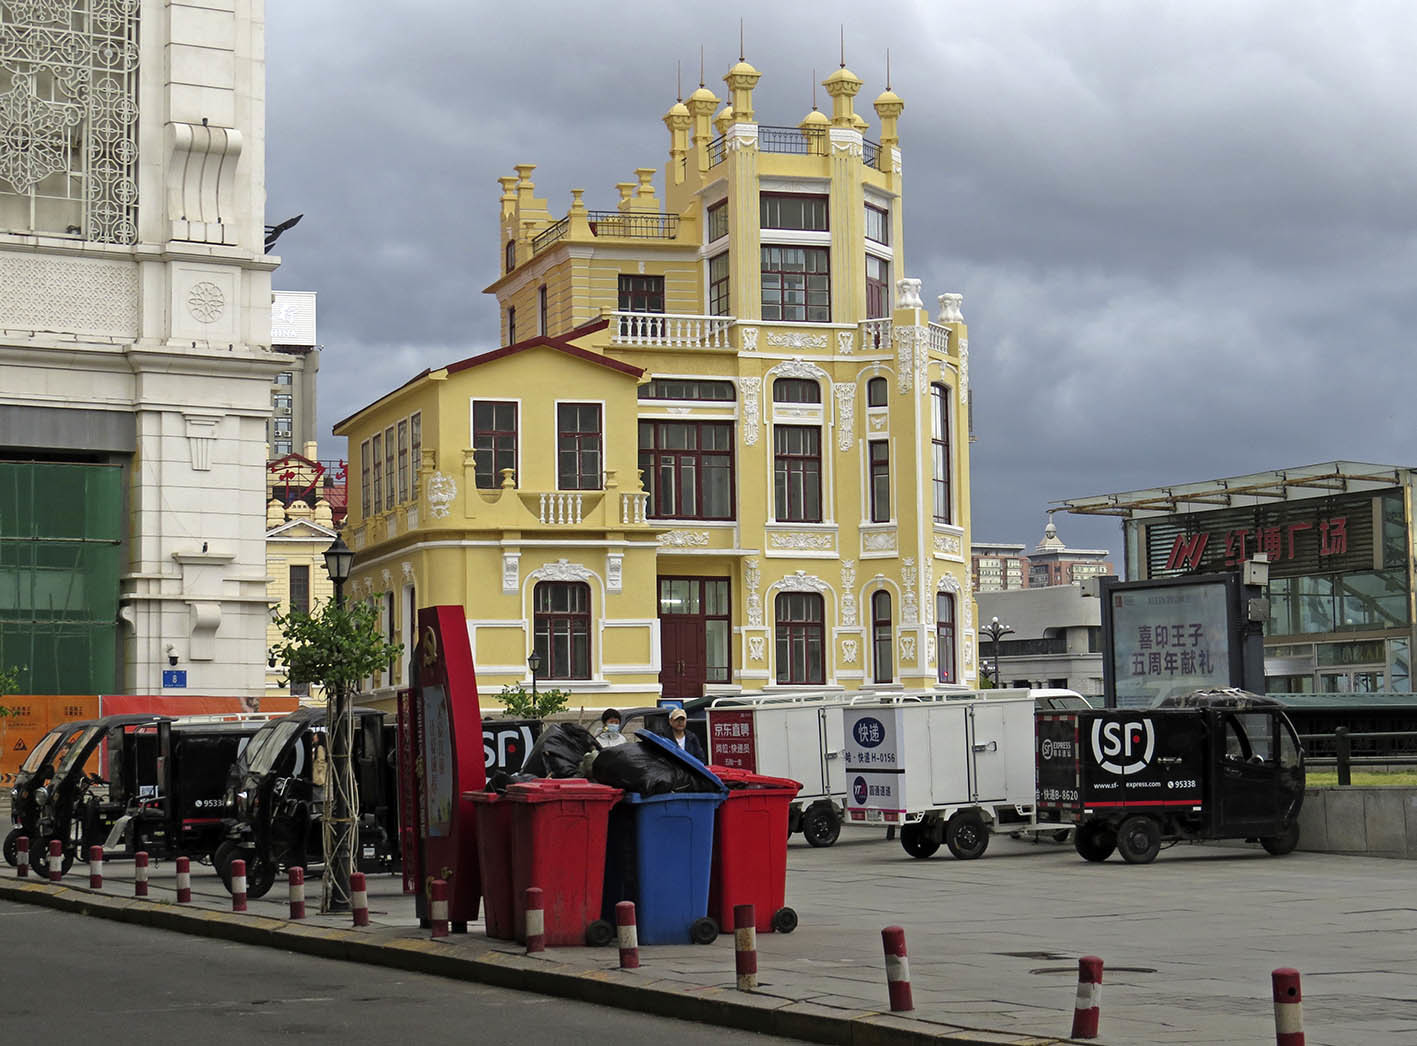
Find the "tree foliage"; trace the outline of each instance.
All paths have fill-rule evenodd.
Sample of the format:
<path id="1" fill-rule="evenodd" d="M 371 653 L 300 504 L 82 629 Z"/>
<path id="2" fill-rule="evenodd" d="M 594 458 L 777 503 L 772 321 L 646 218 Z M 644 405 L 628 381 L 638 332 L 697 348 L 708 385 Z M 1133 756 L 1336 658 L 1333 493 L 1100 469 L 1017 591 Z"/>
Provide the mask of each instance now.
<path id="1" fill-rule="evenodd" d="M 12 666 L 8 668 L 0 667 L 0 695 L 19 692 L 21 674 L 25 670 L 20 666 Z M 9 713 L 6 709 L 0 706 L 0 717 Z"/>
<path id="2" fill-rule="evenodd" d="M 511 718 L 540 720 L 563 710 L 568 706 L 571 696 L 569 691 L 553 688 L 538 688 L 535 696 L 521 684 L 505 685 L 498 697 L 504 707 L 504 714 Z"/>
<path id="3" fill-rule="evenodd" d="M 356 602 L 340 608 L 330 599 L 309 613 L 295 610 L 274 619 L 284 639 L 273 647 L 272 655 L 285 666 L 288 682 L 322 685 L 329 694 L 345 695 L 358 691 L 361 680 L 388 669 L 390 662 L 403 651 L 402 644 L 388 642 L 379 632 L 376 609 L 368 603 Z"/>

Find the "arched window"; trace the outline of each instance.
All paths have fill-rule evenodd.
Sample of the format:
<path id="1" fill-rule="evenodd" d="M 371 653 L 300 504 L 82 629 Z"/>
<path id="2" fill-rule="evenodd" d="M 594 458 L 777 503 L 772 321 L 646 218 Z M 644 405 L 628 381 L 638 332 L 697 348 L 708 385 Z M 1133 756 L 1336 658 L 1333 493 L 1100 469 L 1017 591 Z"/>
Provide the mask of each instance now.
<path id="1" fill-rule="evenodd" d="M 877 683 L 891 683 L 894 677 L 893 662 L 893 643 L 891 613 L 891 600 L 888 592 L 881 590 L 873 594 L 871 601 L 871 620 L 873 659 L 873 681 Z"/>
<path id="2" fill-rule="evenodd" d="M 952 523 L 950 414 L 949 403 L 950 391 L 945 385 L 931 384 L 932 507 L 934 521 L 942 523 Z"/>
<path id="3" fill-rule="evenodd" d="M 884 377 L 873 377 L 867 381 L 867 407 L 884 407 L 888 405 L 888 383 Z"/>
<path id="4" fill-rule="evenodd" d="M 822 403 L 820 383 L 812 379 L 790 378 L 777 378 L 773 384 L 773 401 L 781 403 Z"/>
<path id="5" fill-rule="evenodd" d="M 590 679 L 590 587 L 582 582 L 538 582 L 534 590 L 534 626 L 533 649 L 541 658 L 540 679 Z"/>
<path id="6" fill-rule="evenodd" d="M 781 684 L 821 684 L 825 683 L 824 656 L 824 599 L 817 593 L 783 592 L 778 594 L 775 601 L 776 643 L 776 681 Z"/>
<path id="7" fill-rule="evenodd" d="M 945 683 L 953 683 L 958 682 L 956 666 L 955 619 L 955 597 L 951 594 L 942 592 L 937 594 L 936 621 L 938 681 Z"/>

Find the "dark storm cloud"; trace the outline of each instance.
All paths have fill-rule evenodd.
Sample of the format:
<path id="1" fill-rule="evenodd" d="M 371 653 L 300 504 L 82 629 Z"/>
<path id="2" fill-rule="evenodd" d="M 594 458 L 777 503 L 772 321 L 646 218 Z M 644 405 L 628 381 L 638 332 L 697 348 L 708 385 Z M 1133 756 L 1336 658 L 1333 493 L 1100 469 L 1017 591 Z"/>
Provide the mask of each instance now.
<path id="1" fill-rule="evenodd" d="M 754 99 L 761 123 L 796 124 L 811 105 L 811 71 L 822 80 L 836 63 L 838 23 L 846 22 L 848 64 L 867 81 L 857 106 L 869 119 L 889 46 L 896 90 L 905 98 L 906 274 L 924 279 L 926 293 L 964 292 L 975 397 L 974 530 L 978 539 L 1035 542 L 1051 500 L 1348 457 L 1401 464 L 1409 461 L 1408 334 L 1417 318 L 1411 284 L 1417 255 L 1417 153 L 1409 110 L 1417 91 L 1417 21 L 1401 3 L 959 1 L 871 8 L 845 3 L 762 4 L 746 10 L 747 57 L 765 74 Z M 577 186 L 592 207 L 610 207 L 635 166 L 663 167 L 668 138 L 659 119 L 674 97 L 674 61 L 683 61 L 685 92 L 696 85 L 698 44 L 705 45 L 707 86 L 723 96 L 722 74 L 737 57 L 737 12 L 659 4 L 651 19 L 618 5 L 417 3 L 349 6 L 328 1 L 268 5 L 269 219 L 304 210 L 308 219 L 283 240 L 278 286 L 321 292 L 321 416 L 326 427 L 424 368 L 490 348 L 498 337 L 494 301 L 478 292 L 497 276 L 497 178 L 519 162 L 537 162 L 537 191 L 559 215 Z M 1074 545 L 1121 549 L 1116 523 L 1060 516 L 1061 536 Z"/>

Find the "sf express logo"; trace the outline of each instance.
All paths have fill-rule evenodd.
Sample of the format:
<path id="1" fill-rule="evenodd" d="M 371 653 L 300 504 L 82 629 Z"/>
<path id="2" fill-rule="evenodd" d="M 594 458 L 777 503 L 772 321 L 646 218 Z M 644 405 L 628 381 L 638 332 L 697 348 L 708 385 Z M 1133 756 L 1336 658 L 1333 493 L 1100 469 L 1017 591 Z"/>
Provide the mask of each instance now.
<path id="1" fill-rule="evenodd" d="M 1092 725 L 1091 744 L 1094 757 L 1101 768 L 1113 774 L 1122 775 L 1134 774 L 1145 768 L 1151 761 L 1156 746 L 1151 720 L 1109 721 L 1096 720 Z"/>
<path id="2" fill-rule="evenodd" d="M 1040 748 L 1042 759 L 1072 759 L 1074 754 L 1073 740 L 1049 739 L 1045 738 L 1041 741 Z"/>

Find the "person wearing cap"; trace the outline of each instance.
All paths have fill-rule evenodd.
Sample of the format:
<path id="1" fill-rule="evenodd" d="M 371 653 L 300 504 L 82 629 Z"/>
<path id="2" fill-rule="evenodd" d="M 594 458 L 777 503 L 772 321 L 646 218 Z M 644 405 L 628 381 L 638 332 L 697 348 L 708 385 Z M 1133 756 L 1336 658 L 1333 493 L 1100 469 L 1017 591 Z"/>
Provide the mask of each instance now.
<path id="1" fill-rule="evenodd" d="M 621 716 L 617 709 L 609 708 L 604 711 L 601 717 L 602 729 L 596 736 L 596 741 L 600 748 L 605 749 L 626 743 L 626 738 L 621 732 Z"/>
<path id="2" fill-rule="evenodd" d="M 683 708 L 674 708 L 669 715 L 670 738 L 685 752 L 702 762 L 706 761 L 706 754 L 702 745 L 697 736 L 687 731 L 687 714 Z"/>

